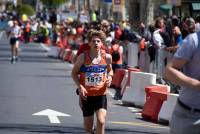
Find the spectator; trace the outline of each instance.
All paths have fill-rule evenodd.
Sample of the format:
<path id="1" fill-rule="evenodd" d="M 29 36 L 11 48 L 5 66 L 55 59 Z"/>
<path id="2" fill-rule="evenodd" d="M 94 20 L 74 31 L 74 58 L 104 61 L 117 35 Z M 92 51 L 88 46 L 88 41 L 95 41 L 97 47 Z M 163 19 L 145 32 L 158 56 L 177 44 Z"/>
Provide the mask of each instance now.
<path id="1" fill-rule="evenodd" d="M 165 27 L 164 21 L 163 19 L 159 17 L 159 18 L 156 19 L 155 26 L 156 29 L 153 34 L 153 41 L 155 45 L 156 49 L 156 68 L 158 77 L 162 78 L 165 65 L 165 61 L 166 55 L 164 49 L 166 46 L 165 41 L 164 43 L 164 39 L 161 35 L 161 33 L 164 33 Z"/>
<path id="2" fill-rule="evenodd" d="M 195 21 L 196 21 L 195 27 L 196 31 L 196 32 L 200 31 L 200 15 L 198 16 L 197 16 Z"/>
<path id="3" fill-rule="evenodd" d="M 118 41 L 119 42 L 117 39 L 114 39 L 111 43 L 111 45 L 109 49 L 110 53 L 112 56 L 112 68 L 115 73 L 115 71 L 116 69 L 124 67 L 123 66 L 123 47 L 119 45 Z"/>
<path id="4" fill-rule="evenodd" d="M 199 65 L 200 61 L 200 32 L 196 32 L 198 33 L 193 33 L 188 35 L 183 41 L 182 47 L 179 48 L 175 54 L 173 59 L 172 60 L 167 66 L 165 70 L 165 78 L 170 81 L 181 86 L 181 90 L 179 92 L 179 97 L 173 113 L 172 116 L 170 123 L 170 128 L 171 134 L 186 134 L 190 133 L 195 134 L 199 134 L 200 132 L 200 78 L 200 69 Z M 179 70 L 183 70 L 183 72 L 181 71 Z"/>
<path id="5" fill-rule="evenodd" d="M 189 33 L 194 33 L 195 31 L 195 20 L 191 17 L 190 17 L 186 19 L 185 22 L 187 28 Z"/>
<path id="6" fill-rule="evenodd" d="M 179 47 L 182 45 L 182 35 L 179 27 L 177 26 L 175 26 L 172 30 L 172 40 L 171 45 L 165 48 L 166 51 L 168 52 L 167 57 L 167 62 L 170 61 L 174 54 L 178 48 Z"/>

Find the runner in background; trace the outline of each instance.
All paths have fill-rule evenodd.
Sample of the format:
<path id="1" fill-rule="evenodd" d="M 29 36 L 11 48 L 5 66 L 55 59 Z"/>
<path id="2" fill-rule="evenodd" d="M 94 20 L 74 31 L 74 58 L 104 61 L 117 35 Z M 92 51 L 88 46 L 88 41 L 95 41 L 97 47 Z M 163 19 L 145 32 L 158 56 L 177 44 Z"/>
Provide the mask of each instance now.
<path id="1" fill-rule="evenodd" d="M 17 21 L 15 21 L 17 20 L 13 21 L 13 26 L 9 29 L 8 34 L 9 38 L 10 37 L 11 53 L 11 62 L 12 64 L 16 63 L 17 59 L 18 61 L 18 56 L 19 42 L 19 38 L 21 34 L 21 28 L 19 26 Z"/>

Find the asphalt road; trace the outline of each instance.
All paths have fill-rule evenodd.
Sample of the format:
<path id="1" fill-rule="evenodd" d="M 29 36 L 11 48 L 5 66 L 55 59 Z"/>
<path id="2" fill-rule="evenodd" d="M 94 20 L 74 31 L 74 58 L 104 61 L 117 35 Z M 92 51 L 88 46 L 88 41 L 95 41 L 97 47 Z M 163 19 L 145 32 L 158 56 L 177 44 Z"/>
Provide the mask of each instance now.
<path id="1" fill-rule="evenodd" d="M 80 134 L 84 132 L 82 121 L 82 114 L 78 104 L 78 97 L 75 93 L 76 86 L 75 86 L 70 75 L 71 71 L 73 65 L 58 59 L 49 58 L 46 51 L 39 44 L 33 43 L 20 45 L 20 60 L 15 64 L 10 64 L 10 47 L 5 36 L 4 35 L 0 42 L 0 115 L 0 134 L 45 134 L 49 133 L 54 134 L 60 134 L 64 133 L 69 134 Z M 114 89 L 109 89 L 108 98 L 108 113 L 106 125 L 106 134 L 169 134 L 169 128 L 167 125 L 163 125 L 143 120 L 140 115 L 141 109 L 130 106 L 126 106 L 120 101 L 113 100 Z"/>

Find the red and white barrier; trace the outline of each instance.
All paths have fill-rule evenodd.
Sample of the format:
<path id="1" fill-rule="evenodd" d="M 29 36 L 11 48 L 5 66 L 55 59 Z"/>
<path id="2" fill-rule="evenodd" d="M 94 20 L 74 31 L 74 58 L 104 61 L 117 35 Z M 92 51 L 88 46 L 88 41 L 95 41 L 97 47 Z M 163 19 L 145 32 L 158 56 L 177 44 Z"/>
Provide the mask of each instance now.
<path id="1" fill-rule="evenodd" d="M 116 71 L 115 71 L 111 85 L 115 88 L 117 89 L 121 89 L 121 83 L 125 75 L 125 73 L 126 75 L 128 71 L 125 69 L 116 69 Z"/>
<path id="2" fill-rule="evenodd" d="M 131 72 L 131 78 L 132 78 L 130 82 L 130 88 L 127 88 L 125 93 L 124 91 L 124 94 L 122 98 L 122 102 L 125 102 L 132 103 L 138 106 L 143 107 L 146 100 L 146 98 L 145 87 L 151 85 L 155 85 L 156 83 L 156 74 L 147 73 L 141 72 Z"/>
<path id="3" fill-rule="evenodd" d="M 145 87 L 145 91 L 147 96 L 146 96 L 147 98 L 149 93 L 154 91 L 155 92 L 156 91 L 161 92 L 170 93 L 170 87 L 168 85 L 156 84 L 154 85 L 153 85 Z"/>
<path id="4" fill-rule="evenodd" d="M 63 59 L 65 52 L 65 48 L 62 48 L 59 53 L 59 56 L 57 56 L 61 59 Z"/>
<path id="5" fill-rule="evenodd" d="M 130 86 L 130 83 L 131 79 L 135 79 L 133 78 L 131 78 L 131 72 L 141 72 L 141 70 L 136 68 L 128 67 L 128 79 L 127 86 Z"/>
<path id="6" fill-rule="evenodd" d="M 154 121 L 157 121 L 158 119 L 158 115 L 163 104 L 163 101 L 167 100 L 167 95 L 169 94 L 170 90 L 169 86 L 158 84 L 154 85 L 145 87 L 146 97 L 146 101 L 143 108 L 142 115 L 143 118 L 146 119 Z"/>
<path id="7" fill-rule="evenodd" d="M 131 78 L 131 72 L 140 72 L 140 69 L 139 69 L 128 67 L 128 74 L 127 76 L 127 72 L 123 79 L 121 85 L 121 95 L 123 95 L 127 88 L 130 87 L 130 80 L 134 78 Z"/>
<path id="8" fill-rule="evenodd" d="M 71 49 L 66 49 L 64 50 L 63 59 L 65 61 L 69 61 L 67 62 L 73 63 L 73 58 L 75 54 L 74 53 Z"/>
<path id="9" fill-rule="evenodd" d="M 55 46 L 51 46 L 49 49 L 48 53 L 46 54 L 50 57 L 58 58 L 59 54 L 61 49 L 60 48 Z"/>
<path id="10" fill-rule="evenodd" d="M 169 122 L 171 119 L 171 117 L 177 101 L 179 95 L 177 94 L 170 94 L 172 93 L 168 94 L 167 99 L 168 100 L 164 102 L 159 113 L 158 117 L 158 121 L 163 122 L 163 121 L 166 122 L 164 121 Z"/>
<path id="11" fill-rule="evenodd" d="M 138 66 L 138 44 L 134 43 L 130 43 L 128 46 L 128 59 L 127 63 L 128 61 L 128 66 L 130 67 L 134 67 Z"/>
<path id="12" fill-rule="evenodd" d="M 123 95 L 127 87 L 128 80 L 129 80 L 128 76 L 128 72 L 127 70 L 122 80 L 121 85 L 121 89 L 120 93 L 123 97 Z"/>
<path id="13" fill-rule="evenodd" d="M 142 117 L 145 119 L 153 121 L 157 121 L 158 119 L 158 115 L 162 106 L 164 101 L 167 100 L 167 95 L 168 93 L 166 92 L 152 91 L 148 93 L 147 94 L 146 103 L 144 105 L 142 113 Z"/>

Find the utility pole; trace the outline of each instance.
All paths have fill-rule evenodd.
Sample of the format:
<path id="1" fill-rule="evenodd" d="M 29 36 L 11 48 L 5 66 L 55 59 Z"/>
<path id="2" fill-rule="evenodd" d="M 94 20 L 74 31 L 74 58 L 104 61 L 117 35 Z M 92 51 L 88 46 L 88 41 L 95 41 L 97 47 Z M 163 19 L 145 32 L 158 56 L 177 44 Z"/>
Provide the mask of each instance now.
<path id="1" fill-rule="evenodd" d="M 80 9 L 81 11 L 80 6 L 80 0 L 78 0 L 78 4 L 77 2 L 78 6 L 78 14 L 80 14 Z"/>
<path id="2" fill-rule="evenodd" d="M 87 6 L 90 14 L 91 10 L 91 7 L 90 0 L 87 0 Z"/>
<path id="3" fill-rule="evenodd" d="M 36 4 L 35 9 L 36 12 L 40 11 L 40 0 L 36 0 Z"/>
<path id="4" fill-rule="evenodd" d="M 102 4 L 101 0 L 98 0 L 98 6 L 99 18 L 102 19 Z"/>
<path id="5" fill-rule="evenodd" d="M 88 13 L 90 17 L 89 17 L 91 21 L 91 7 L 90 0 L 87 0 L 87 7 Z"/>

